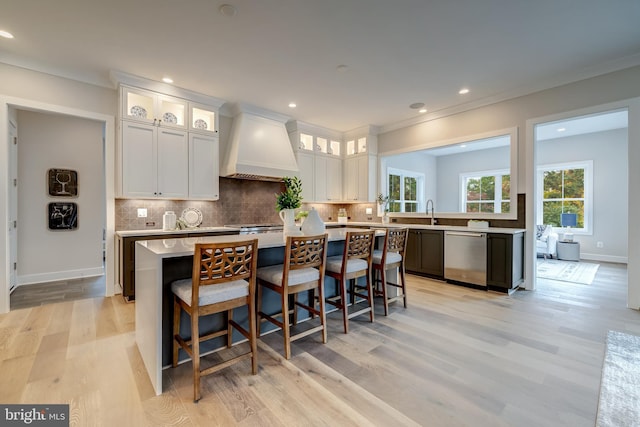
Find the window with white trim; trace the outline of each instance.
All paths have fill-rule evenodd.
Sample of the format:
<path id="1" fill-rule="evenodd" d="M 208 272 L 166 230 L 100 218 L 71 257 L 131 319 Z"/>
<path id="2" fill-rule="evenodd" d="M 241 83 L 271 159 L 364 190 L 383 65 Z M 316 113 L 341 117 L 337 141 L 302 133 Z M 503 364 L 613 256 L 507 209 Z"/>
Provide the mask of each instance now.
<path id="1" fill-rule="evenodd" d="M 387 194 L 389 198 L 389 205 L 388 207 L 390 212 L 418 212 L 424 204 L 424 190 L 425 174 L 421 173 L 393 168 L 387 168 Z"/>
<path id="2" fill-rule="evenodd" d="M 538 166 L 537 171 L 537 224 L 550 224 L 556 227 L 561 227 L 561 213 L 577 213 L 577 224 L 573 231 L 591 232 L 592 216 L 592 177 L 593 161 L 588 161 L 576 162 Z"/>
<path id="3" fill-rule="evenodd" d="M 461 212 L 500 213 L 506 213 L 510 212 L 510 172 L 507 168 L 506 170 L 488 171 L 480 171 L 460 174 L 461 198 Z"/>

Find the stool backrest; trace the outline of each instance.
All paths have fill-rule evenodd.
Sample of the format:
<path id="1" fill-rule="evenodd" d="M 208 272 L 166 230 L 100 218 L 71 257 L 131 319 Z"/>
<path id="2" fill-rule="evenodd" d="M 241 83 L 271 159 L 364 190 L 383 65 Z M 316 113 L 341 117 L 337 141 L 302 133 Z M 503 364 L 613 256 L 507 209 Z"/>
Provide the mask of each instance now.
<path id="1" fill-rule="evenodd" d="M 374 230 L 365 230 L 361 231 L 353 231 L 347 232 L 345 243 L 345 249 L 343 259 L 346 260 L 355 258 L 359 258 L 367 260 L 368 264 L 371 265 L 375 232 Z"/>
<path id="2" fill-rule="evenodd" d="M 285 255 L 285 268 L 292 270 L 306 268 L 319 268 L 322 272 L 326 260 L 327 234 L 306 236 L 287 236 Z"/>
<path id="3" fill-rule="evenodd" d="M 406 228 L 391 228 L 387 230 L 387 234 L 385 238 L 386 242 L 386 248 L 387 252 L 395 252 L 399 253 L 403 256 L 406 249 L 408 229 Z"/>
<path id="4" fill-rule="evenodd" d="M 258 239 L 220 243 L 201 243 L 195 245 L 192 276 L 193 289 L 192 300 L 196 306 L 199 299 L 199 286 L 219 284 L 237 280 L 247 280 L 250 284 L 250 289 L 255 289 L 255 274 L 257 266 Z"/>

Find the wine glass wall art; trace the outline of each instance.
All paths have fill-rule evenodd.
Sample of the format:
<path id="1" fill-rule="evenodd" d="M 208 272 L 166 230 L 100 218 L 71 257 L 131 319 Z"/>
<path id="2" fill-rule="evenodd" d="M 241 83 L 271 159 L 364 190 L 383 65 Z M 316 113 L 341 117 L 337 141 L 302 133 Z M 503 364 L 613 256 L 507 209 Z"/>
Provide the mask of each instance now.
<path id="1" fill-rule="evenodd" d="M 48 170 L 48 190 L 50 196 L 59 197 L 78 197 L 78 191 L 77 172 L 73 170 L 53 168 Z"/>

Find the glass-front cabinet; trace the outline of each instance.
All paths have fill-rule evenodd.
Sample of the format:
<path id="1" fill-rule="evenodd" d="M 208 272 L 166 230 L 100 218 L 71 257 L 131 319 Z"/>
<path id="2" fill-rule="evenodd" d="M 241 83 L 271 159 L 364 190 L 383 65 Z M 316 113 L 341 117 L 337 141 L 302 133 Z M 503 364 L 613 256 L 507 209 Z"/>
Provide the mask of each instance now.
<path id="1" fill-rule="evenodd" d="M 122 118 L 151 124 L 159 126 L 165 126 L 182 129 L 186 129 L 187 117 L 187 101 L 183 99 L 177 98 L 140 89 L 122 86 Z"/>
<path id="2" fill-rule="evenodd" d="M 303 197 L 306 202 L 337 202 L 343 200 L 342 147 L 342 140 L 341 133 L 328 129 L 296 121 L 292 121 L 287 124 L 290 140 L 295 153 L 299 169 L 299 175 L 302 182 L 303 192 Z"/>
<path id="3" fill-rule="evenodd" d="M 208 134 L 217 134 L 218 130 L 217 125 L 217 115 L 215 110 L 209 107 L 189 102 L 189 108 L 190 112 L 189 117 L 189 131 Z"/>

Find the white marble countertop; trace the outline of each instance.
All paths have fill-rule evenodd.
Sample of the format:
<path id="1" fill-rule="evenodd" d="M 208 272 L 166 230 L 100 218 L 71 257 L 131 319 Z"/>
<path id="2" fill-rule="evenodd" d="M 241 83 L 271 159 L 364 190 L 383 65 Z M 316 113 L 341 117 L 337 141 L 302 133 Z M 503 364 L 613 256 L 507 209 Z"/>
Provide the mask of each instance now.
<path id="1" fill-rule="evenodd" d="M 238 232 L 239 228 L 220 226 L 215 226 L 211 227 L 201 227 L 180 229 L 165 231 L 161 229 L 124 230 L 116 231 L 116 235 L 123 237 L 142 236 L 153 236 L 160 235 L 181 234 L 195 233 L 218 232 L 228 232 L 232 234 Z"/>
<path id="2" fill-rule="evenodd" d="M 135 244 L 141 245 L 154 254 L 162 258 L 168 258 L 193 255 L 195 244 L 200 243 L 232 242 L 250 240 L 257 238 L 259 249 L 268 248 L 283 247 L 285 241 L 282 232 L 268 233 L 245 235 L 227 235 L 162 239 L 139 241 Z M 329 241 L 336 241 L 345 240 L 347 231 L 362 231 L 361 229 L 347 228 L 326 229 Z M 378 231 L 375 235 L 384 235 L 384 231 Z"/>
<path id="3" fill-rule="evenodd" d="M 345 224 L 334 222 L 325 222 L 325 226 L 333 226 L 377 227 L 381 228 L 398 227 L 404 227 L 414 229 L 425 229 L 450 231 L 487 232 L 491 233 L 516 234 L 525 232 L 525 229 L 491 227 L 484 229 L 462 226 L 433 225 L 419 224 L 407 224 L 395 223 L 383 224 L 380 222 L 362 222 L 350 221 Z M 227 232 L 232 235 L 238 232 L 239 228 L 220 226 L 215 226 L 211 227 L 202 227 L 165 231 L 161 229 L 131 230 L 126 230 L 116 231 L 116 235 L 123 237 L 156 236 L 164 235 L 187 234 L 214 232 Z"/>

